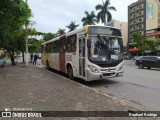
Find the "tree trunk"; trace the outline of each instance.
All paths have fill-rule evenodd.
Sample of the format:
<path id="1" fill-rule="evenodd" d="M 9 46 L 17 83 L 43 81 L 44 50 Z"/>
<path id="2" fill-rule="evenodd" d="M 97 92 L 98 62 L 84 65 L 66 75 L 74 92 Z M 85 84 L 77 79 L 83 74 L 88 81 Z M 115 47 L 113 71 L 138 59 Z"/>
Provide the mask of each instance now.
<path id="1" fill-rule="evenodd" d="M 16 65 L 15 64 L 14 52 L 7 51 L 9 52 L 7 53 L 9 53 L 12 65 Z"/>
<path id="2" fill-rule="evenodd" d="M 15 65 L 15 61 L 14 56 L 12 57 L 11 58 L 12 65 Z"/>

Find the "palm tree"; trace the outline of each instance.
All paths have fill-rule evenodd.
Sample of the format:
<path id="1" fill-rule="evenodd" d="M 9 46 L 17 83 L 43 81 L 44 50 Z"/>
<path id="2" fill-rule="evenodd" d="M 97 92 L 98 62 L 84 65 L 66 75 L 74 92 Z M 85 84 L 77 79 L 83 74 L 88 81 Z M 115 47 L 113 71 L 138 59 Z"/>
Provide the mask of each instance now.
<path id="1" fill-rule="evenodd" d="M 60 27 L 57 33 L 57 36 L 61 36 L 61 35 L 65 34 L 65 29 L 60 29 Z"/>
<path id="2" fill-rule="evenodd" d="M 83 22 L 83 26 L 88 25 L 96 25 L 94 24 L 98 22 L 98 21 L 94 12 L 95 11 L 91 11 L 90 15 L 86 10 L 85 13 L 86 17 L 83 17 L 81 21 Z"/>
<path id="3" fill-rule="evenodd" d="M 69 30 L 69 32 L 75 30 L 79 25 L 78 24 L 76 25 L 75 21 L 73 22 L 72 20 L 71 23 L 67 26 L 66 26 Z"/>
<path id="4" fill-rule="evenodd" d="M 110 12 L 110 10 L 116 11 L 116 8 L 114 6 L 110 6 L 110 0 L 106 0 L 104 3 L 103 0 L 102 0 L 102 4 L 100 4 L 95 7 L 97 11 L 98 9 L 99 11 L 97 15 L 98 21 L 100 21 L 101 19 L 102 23 L 106 24 L 106 16 L 107 18 L 107 22 L 111 21 L 112 20 L 112 16 Z"/>
<path id="5" fill-rule="evenodd" d="M 43 40 L 46 41 L 50 40 L 56 37 L 56 34 L 54 33 L 45 33 L 43 36 Z"/>

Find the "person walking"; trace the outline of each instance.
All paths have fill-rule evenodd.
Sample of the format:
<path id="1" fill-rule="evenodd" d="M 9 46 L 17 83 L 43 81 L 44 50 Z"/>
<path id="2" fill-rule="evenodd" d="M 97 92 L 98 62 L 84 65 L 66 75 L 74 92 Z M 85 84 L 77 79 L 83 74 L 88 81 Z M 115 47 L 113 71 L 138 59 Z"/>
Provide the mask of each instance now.
<path id="1" fill-rule="evenodd" d="M 38 56 L 35 54 L 34 57 L 33 65 L 36 65 L 37 63 Z"/>
<path id="2" fill-rule="evenodd" d="M 30 56 L 31 64 L 33 61 L 33 54 L 31 52 Z"/>

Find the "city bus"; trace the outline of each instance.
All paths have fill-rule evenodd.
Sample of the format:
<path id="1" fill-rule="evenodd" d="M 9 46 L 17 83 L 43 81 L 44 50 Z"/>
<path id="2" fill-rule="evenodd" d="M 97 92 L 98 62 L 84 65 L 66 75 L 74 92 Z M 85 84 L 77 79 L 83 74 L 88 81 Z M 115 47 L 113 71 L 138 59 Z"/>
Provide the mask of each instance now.
<path id="1" fill-rule="evenodd" d="M 110 77 L 114 77 L 123 75 L 123 63 L 124 65 L 123 56 L 123 45 L 122 36 L 120 30 L 115 28 L 105 26 L 93 25 L 87 25 L 83 27 L 73 31 L 67 33 L 61 36 L 55 38 L 46 42 L 42 43 L 42 57 L 41 55 L 42 63 L 48 68 L 52 68 L 61 72 L 66 73 L 69 78 L 72 79 L 75 77 L 80 78 L 87 81 L 97 80 L 106 78 Z"/>

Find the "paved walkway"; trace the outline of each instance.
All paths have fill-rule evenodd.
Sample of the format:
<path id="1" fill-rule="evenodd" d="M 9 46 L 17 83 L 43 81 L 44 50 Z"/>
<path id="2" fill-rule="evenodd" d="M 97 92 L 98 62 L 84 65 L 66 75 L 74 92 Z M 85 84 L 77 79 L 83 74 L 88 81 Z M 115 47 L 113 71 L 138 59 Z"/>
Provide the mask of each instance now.
<path id="1" fill-rule="evenodd" d="M 132 107 L 124 103 L 122 103 L 96 91 L 93 90 L 73 81 L 58 75 L 48 72 L 45 68 L 30 65 L 26 67 L 20 64 L 15 66 L 8 66 L 4 68 L 0 68 L 0 112 L 6 108 L 32 108 L 33 111 L 126 111 L 131 110 L 136 111 L 140 109 Z M 79 120 L 98 120 L 109 119 L 114 120 L 118 119 L 123 120 L 142 120 L 147 119 L 145 120 L 151 119 L 156 120 L 153 118 L 130 118 L 132 117 L 110 118 L 108 117 L 104 118 L 100 117 L 80 118 L 72 117 L 74 118 L 62 118 L 58 117 L 53 120 L 61 120 L 65 119 L 70 120 L 70 119 Z M 47 120 L 52 118 L 44 118 L 37 118 L 37 120 L 42 119 Z M 5 118 L 0 118 L 0 120 L 3 119 Z M 12 118 L 17 120 L 17 118 Z"/>

